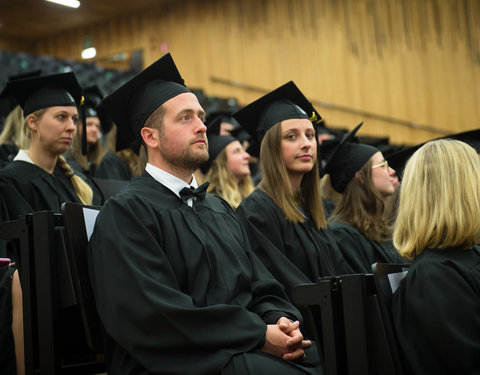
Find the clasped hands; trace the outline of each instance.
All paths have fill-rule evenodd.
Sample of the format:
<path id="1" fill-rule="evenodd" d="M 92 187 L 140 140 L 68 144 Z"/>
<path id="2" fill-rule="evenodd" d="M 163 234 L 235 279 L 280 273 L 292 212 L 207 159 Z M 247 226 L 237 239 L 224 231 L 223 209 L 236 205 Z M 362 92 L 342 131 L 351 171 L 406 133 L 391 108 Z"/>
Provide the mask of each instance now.
<path id="1" fill-rule="evenodd" d="M 304 350 L 311 346 L 311 340 L 303 340 L 303 336 L 299 328 L 300 323 L 298 321 L 292 322 L 288 319 L 284 317 L 281 317 L 276 324 L 267 325 L 266 338 L 262 351 L 266 352 L 286 360 L 295 361 L 300 361 L 304 360 L 306 356 Z"/>

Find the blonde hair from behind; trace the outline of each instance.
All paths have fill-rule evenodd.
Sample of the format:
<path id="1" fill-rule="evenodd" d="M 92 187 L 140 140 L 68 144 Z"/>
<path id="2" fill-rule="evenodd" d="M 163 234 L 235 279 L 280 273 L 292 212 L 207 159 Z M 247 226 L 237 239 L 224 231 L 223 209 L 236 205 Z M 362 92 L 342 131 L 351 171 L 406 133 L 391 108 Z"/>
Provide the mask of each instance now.
<path id="1" fill-rule="evenodd" d="M 227 166 L 227 159 L 226 148 L 224 148 L 217 156 L 210 167 L 204 180 L 209 182 L 208 192 L 214 191 L 221 197 L 230 204 L 231 208 L 237 208 L 241 201 L 254 190 L 250 175 L 245 176 L 238 184 L 237 182 Z"/>
<path id="2" fill-rule="evenodd" d="M 262 141 L 260 149 L 260 166 L 262 175 L 262 179 L 259 186 L 279 207 L 283 212 L 288 220 L 295 222 L 305 222 L 305 218 L 298 208 L 300 206 L 310 214 L 317 228 L 325 228 L 327 224 L 322 203 L 318 159 L 316 161 L 311 171 L 304 174 L 298 195 L 294 196 L 290 191 L 290 182 L 285 164 L 284 164 L 281 151 L 281 122 L 271 127 L 266 133 Z"/>
<path id="3" fill-rule="evenodd" d="M 415 152 L 406 165 L 403 175 L 398 212 L 393 234 L 393 243 L 399 253 L 407 259 L 412 259 L 419 255 L 425 248 L 438 248 L 442 249 L 453 247 L 468 249 L 480 241 L 480 160 L 478 155 L 472 147 L 460 141 L 446 139 L 429 142 Z"/>

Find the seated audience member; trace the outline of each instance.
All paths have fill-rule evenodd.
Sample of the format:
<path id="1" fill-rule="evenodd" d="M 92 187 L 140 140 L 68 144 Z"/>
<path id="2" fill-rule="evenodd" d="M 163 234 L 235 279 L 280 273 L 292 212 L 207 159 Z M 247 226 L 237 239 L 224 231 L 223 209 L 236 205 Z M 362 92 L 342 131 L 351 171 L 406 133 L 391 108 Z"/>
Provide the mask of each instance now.
<path id="1" fill-rule="evenodd" d="M 12 81 L 7 84 L 24 110 L 24 129 L 29 139 L 29 150 L 20 150 L 16 156 L 14 161 L 0 171 L 0 182 L 14 187 L 31 206 L 32 211 L 47 210 L 60 211 L 61 204 L 66 201 L 80 202 L 88 204 L 92 202 L 92 190 L 79 175 L 75 174 L 61 155 L 69 148 L 75 135 L 78 118 L 77 106 L 81 99 L 81 91 L 73 72 L 55 75 Z"/>
<path id="2" fill-rule="evenodd" d="M 98 104 L 101 102 L 102 95 L 97 87 L 95 86 L 84 90 L 85 101 L 84 104 L 86 120 L 86 134 L 84 137 L 82 126 L 78 130 L 72 146 L 68 151 L 66 159 L 70 166 L 75 170 L 91 178 L 95 175 L 95 171 L 99 163 L 102 152 L 102 146 L 100 138 L 103 118 L 97 109 Z M 86 150 L 81 150 L 84 143 L 86 146 Z M 87 152 L 83 155 L 83 151 Z"/>
<path id="3" fill-rule="evenodd" d="M 480 164 L 478 156 L 473 148 L 462 142 L 454 140 L 437 140 L 427 143 L 416 151 L 406 165 L 403 175 L 398 214 L 393 233 L 393 241 L 396 248 L 403 257 L 413 261 L 406 276 L 401 282 L 392 299 L 393 319 L 399 344 L 414 375 L 435 374 L 479 374 L 480 369 L 480 251 L 475 245 L 480 242 Z"/>
<path id="4" fill-rule="evenodd" d="M 95 177 L 111 180 L 119 180 L 128 181 L 137 176 L 140 176 L 145 167 L 145 163 L 142 158 L 142 147 L 140 150 L 139 155 L 130 148 L 128 147 L 124 149 L 116 151 L 117 133 L 117 127 L 114 125 L 108 134 L 103 156 L 100 158 L 100 162 L 95 174 Z"/>
<path id="5" fill-rule="evenodd" d="M 18 152 L 21 141 L 21 134 L 23 134 L 22 129 L 24 121 L 22 108 L 18 105 L 8 114 L 5 121 L 5 125 L 0 136 L 0 168 L 10 163 Z"/>
<path id="6" fill-rule="evenodd" d="M 328 159 L 325 168 L 325 173 L 329 174 L 332 187 L 338 192 L 343 194 L 341 198 L 329 219 L 329 226 L 345 259 L 355 273 L 371 273 L 371 265 L 376 262 L 394 263 L 403 261 L 393 247 L 391 239 L 392 228 L 384 214 L 386 199 L 395 193 L 394 181 L 395 171 L 389 167 L 381 152 L 372 146 L 355 142 L 354 136 L 363 123 L 361 123 L 353 130 L 344 136 Z"/>
<path id="7" fill-rule="evenodd" d="M 186 88 L 171 56 L 167 54 L 105 98 L 103 104 L 109 111 L 118 128 L 117 150 L 142 141 L 148 150 L 148 163 L 142 176 L 135 178 L 119 193 L 107 201 L 99 213 L 88 251 L 90 275 L 99 314 L 106 330 L 109 374 L 321 374 L 321 369 L 316 364 L 316 352 L 310 341 L 304 340 L 299 328 L 300 313 L 289 303 L 282 289 L 250 250 L 242 225 L 229 205 L 214 195 L 206 194 L 207 184 L 198 187 L 193 173 L 208 157 L 204 112 L 195 95 Z"/>
<path id="8" fill-rule="evenodd" d="M 199 168 L 205 176 L 205 181 L 209 181 L 209 186 L 206 192 L 218 195 L 229 203 L 232 208 L 236 208 L 245 197 L 253 191 L 253 187 L 250 176 L 249 159 L 249 155 L 243 148 L 239 140 L 231 136 L 218 134 L 218 128 L 220 118 L 216 118 L 207 128 L 208 145 L 209 157 L 208 161 Z"/>
<path id="9" fill-rule="evenodd" d="M 91 204 L 93 195 L 91 188 L 79 175 L 75 174 L 62 156 L 72 144 L 78 121 L 78 114 L 77 107 L 81 99 L 81 90 L 73 73 L 66 73 L 20 80 L 10 81 L 7 86 L 16 97 L 24 112 L 24 129 L 27 133 L 30 141 L 28 150 L 20 149 L 13 162 L 0 170 L 0 183 L 12 186 L 30 206 L 30 212 L 45 210 L 60 211 L 62 202 L 68 201 Z M 28 212 L 10 212 L 10 219 L 16 219 L 19 215 Z"/>
<path id="10" fill-rule="evenodd" d="M 262 179 L 255 191 L 245 198 L 238 208 L 237 212 L 248 233 L 252 249 L 272 273 L 285 287 L 290 295 L 293 287 L 299 284 L 313 282 L 319 277 L 349 273 L 349 269 L 339 251 L 334 240 L 329 237 L 322 204 L 317 153 L 317 146 L 313 118 L 318 116 L 310 103 L 292 81 L 291 81 L 248 105 L 233 115 L 249 131 L 253 139 L 260 144 L 260 160 Z"/>

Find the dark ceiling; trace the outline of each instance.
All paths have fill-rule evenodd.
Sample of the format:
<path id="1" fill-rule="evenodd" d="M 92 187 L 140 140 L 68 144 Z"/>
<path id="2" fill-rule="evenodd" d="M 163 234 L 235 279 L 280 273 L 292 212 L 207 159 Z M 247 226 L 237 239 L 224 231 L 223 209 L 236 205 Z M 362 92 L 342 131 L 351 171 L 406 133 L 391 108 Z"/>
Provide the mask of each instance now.
<path id="1" fill-rule="evenodd" d="M 79 8 L 74 9 L 42 0 L 0 0 L 0 38 L 20 38 L 28 40 L 33 40 L 91 24 L 96 24 L 100 21 L 149 8 L 158 7 L 175 0 L 135 0 L 131 1 L 99 0 L 80 0 L 81 4 Z"/>

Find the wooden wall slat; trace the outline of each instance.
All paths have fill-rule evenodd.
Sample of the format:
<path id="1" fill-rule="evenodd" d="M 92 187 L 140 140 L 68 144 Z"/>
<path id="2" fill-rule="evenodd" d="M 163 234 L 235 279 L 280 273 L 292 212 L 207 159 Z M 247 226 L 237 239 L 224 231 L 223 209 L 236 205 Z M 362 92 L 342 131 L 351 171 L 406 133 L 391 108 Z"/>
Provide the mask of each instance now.
<path id="1" fill-rule="evenodd" d="M 245 104 L 261 95 L 258 91 L 251 91 L 212 81 L 212 76 L 234 80 L 270 90 L 292 79 L 311 100 L 331 103 L 436 127 L 448 134 L 480 127 L 480 2 L 476 0 L 215 0 L 195 1 L 179 0 L 165 7 L 142 12 L 35 42 L 35 53 L 79 60 L 84 35 L 91 35 L 100 57 L 141 49 L 147 66 L 170 50 L 189 87 L 203 88 L 207 94 L 234 97 Z M 371 119 L 320 105 L 318 109 L 329 125 L 351 128 L 362 120 L 366 120 L 361 134 L 389 136 L 392 142 L 401 143 L 419 142 L 442 135 L 434 132 L 417 130 L 389 122 Z"/>

